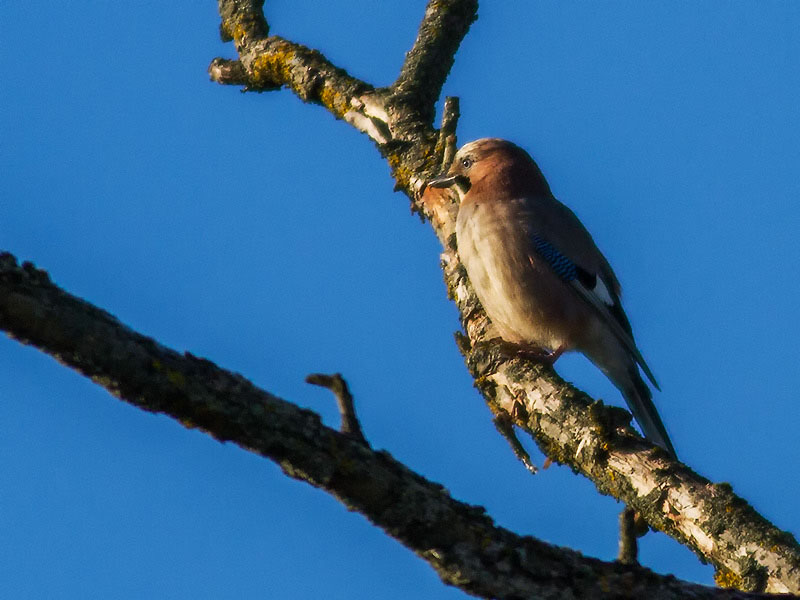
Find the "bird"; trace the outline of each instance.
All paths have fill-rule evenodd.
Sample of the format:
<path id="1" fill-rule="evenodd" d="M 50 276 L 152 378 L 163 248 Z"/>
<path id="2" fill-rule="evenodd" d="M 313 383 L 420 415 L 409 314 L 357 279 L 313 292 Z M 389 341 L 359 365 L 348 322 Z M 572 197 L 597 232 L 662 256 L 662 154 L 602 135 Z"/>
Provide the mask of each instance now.
<path id="1" fill-rule="evenodd" d="M 533 353 L 551 365 L 566 351 L 582 352 L 619 389 L 646 438 L 677 458 L 674 448 L 652 399 L 652 393 L 641 373 L 660 391 L 658 383 L 634 341 L 631 325 L 621 305 L 619 282 L 609 263 L 577 216 L 554 196 L 538 165 L 524 149 L 509 141 L 497 138 L 481 138 L 459 148 L 448 171 L 427 182 L 430 187 L 452 189 L 458 197 L 459 207 L 456 223 L 456 242 L 458 253 L 477 296 L 500 337 L 524 353 Z"/>

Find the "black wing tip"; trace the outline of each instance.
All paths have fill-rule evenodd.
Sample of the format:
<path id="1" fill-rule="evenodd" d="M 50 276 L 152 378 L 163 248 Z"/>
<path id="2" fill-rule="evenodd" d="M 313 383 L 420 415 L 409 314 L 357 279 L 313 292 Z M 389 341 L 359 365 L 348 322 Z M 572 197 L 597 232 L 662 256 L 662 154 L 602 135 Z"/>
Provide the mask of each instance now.
<path id="1" fill-rule="evenodd" d="M 669 454 L 671 458 L 677 461 L 677 454 L 664 425 L 652 400 L 652 394 L 644 380 L 640 377 L 635 365 L 631 365 L 630 376 L 633 386 L 633 397 L 626 395 L 626 399 L 630 408 L 646 437 L 651 442 L 661 448 Z M 657 385 L 653 382 L 654 387 L 660 391 Z M 648 373 L 648 377 L 652 374 Z"/>
<path id="2" fill-rule="evenodd" d="M 642 369 L 647 378 L 654 388 L 659 392 L 663 391 L 662 390 L 653 373 L 640 354 L 637 358 L 637 361 Z"/>

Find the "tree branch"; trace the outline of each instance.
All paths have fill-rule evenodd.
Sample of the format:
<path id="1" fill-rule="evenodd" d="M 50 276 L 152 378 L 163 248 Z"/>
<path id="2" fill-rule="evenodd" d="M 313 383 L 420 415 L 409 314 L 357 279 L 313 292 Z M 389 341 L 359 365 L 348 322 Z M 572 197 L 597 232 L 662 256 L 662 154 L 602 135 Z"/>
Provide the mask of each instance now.
<path id="1" fill-rule="evenodd" d="M 649 524 L 667 533 L 716 566 L 719 583 L 745 589 L 800 593 L 800 549 L 792 536 L 773 527 L 723 483 L 715 485 L 665 455 L 627 427 L 630 416 L 621 409 L 607 408 L 561 380 L 550 368 L 504 355 L 484 339 L 488 324 L 457 257 L 454 232 L 456 206 L 443 190 L 428 190 L 417 199 L 414 184 L 437 172 L 447 145 L 431 125 L 434 105 L 459 44 L 475 15 L 475 0 L 430 0 L 415 43 L 395 84 L 378 90 L 333 65 L 319 52 L 270 34 L 260 0 L 219 0 L 223 38 L 235 41 L 239 61 L 216 59 L 209 70 L 214 80 L 262 91 L 287 86 L 303 101 L 319 103 L 369 136 L 386 158 L 399 189 L 410 195 L 413 207 L 429 220 L 444 249 L 442 261 L 448 291 L 461 313 L 465 333 L 458 340 L 477 385 L 496 415 L 500 409 L 513 416 L 515 425 L 529 432 L 548 456 L 591 478 L 601 492 L 617 497 L 643 515 Z M 392 502 L 385 481 L 369 470 L 389 469 L 378 459 L 358 453 L 333 430 L 321 430 L 317 417 L 255 388 L 242 377 L 222 371 L 202 359 L 180 355 L 126 329 L 111 316 L 61 292 L 32 267 L 18 268 L 7 255 L 0 270 L 0 326 L 76 368 L 115 394 L 146 410 L 167 412 L 188 425 L 202 427 L 220 440 L 233 440 L 279 462 L 289 474 L 329 490 L 353 509 L 368 500 L 352 489 L 364 486 L 384 508 Z M 452 547 L 440 542 L 440 533 L 417 531 L 428 543 L 409 542 L 409 546 L 432 563 L 448 582 L 466 581 L 464 589 L 476 593 L 489 588 L 475 566 L 490 558 L 502 567 L 491 576 L 510 589 L 529 589 L 515 579 L 508 562 L 530 566 L 526 541 L 509 547 L 527 549 L 498 555 L 495 548 L 478 548 L 473 556 L 456 558 L 444 551 L 455 549 L 457 554 L 474 542 L 469 524 L 464 526 L 465 548 L 448 537 Z M 400 540 L 405 533 L 397 522 L 423 514 L 417 506 L 406 515 L 368 516 Z M 303 436 L 304 427 L 323 436 L 333 446 L 320 447 Z M 410 529 L 427 527 L 429 523 L 415 522 Z M 345 456 L 364 462 L 337 462 Z M 262 420 L 269 417 L 268 431 Z"/>
<path id="2" fill-rule="evenodd" d="M 488 324 L 454 251 L 448 249 L 443 255 L 445 278 L 451 296 L 458 305 L 467 336 L 460 336 L 460 345 L 478 387 L 494 412 L 502 410 L 515 417 L 514 424 L 529 432 L 546 455 L 591 479 L 601 493 L 612 495 L 640 513 L 651 526 L 666 533 L 691 549 L 702 559 L 716 565 L 718 582 L 747 590 L 800 593 L 800 547 L 790 533 L 779 530 L 755 511 L 746 501 L 734 494 L 729 484 L 713 484 L 641 437 L 629 427 L 630 414 L 623 409 L 605 406 L 562 380 L 550 367 L 519 358 L 508 359 L 497 345 L 483 342 Z"/>
<path id="3" fill-rule="evenodd" d="M 413 182 L 436 172 L 442 150 L 437 144 L 438 136 L 431 126 L 435 105 L 460 43 L 476 17 L 477 5 L 476 0 L 432 0 L 428 6 L 413 48 L 408 54 L 398 79 L 391 87 L 378 89 L 335 66 L 319 52 L 276 36 L 268 36 L 269 28 L 261 8 L 264 2 L 256 0 L 219 0 L 222 38 L 234 40 L 247 89 L 261 91 L 274 90 L 286 85 L 303 101 L 323 105 L 335 118 L 343 119 L 370 137 L 377 145 L 391 167 L 397 190 L 404 190 L 413 199 Z M 215 58 L 208 69 L 212 80 L 225 84 L 242 84 L 241 70 L 236 66 L 236 76 L 230 76 L 231 65 L 228 59 Z"/>
<path id="4" fill-rule="evenodd" d="M 640 566 L 604 562 L 497 527 L 483 509 L 453 500 L 442 486 L 417 475 L 383 451 L 374 451 L 349 435 L 324 426 L 317 415 L 259 389 L 243 377 L 220 368 L 205 359 L 176 352 L 126 327 L 110 314 L 67 293 L 51 283 L 47 274 L 26 263 L 19 267 L 14 256 L 0 252 L 0 327 L 17 339 L 45 351 L 69 367 L 79 371 L 121 399 L 147 411 L 166 413 L 187 427 L 198 427 L 219 441 L 231 441 L 278 464 L 286 474 L 331 493 L 349 509 L 359 512 L 428 562 L 445 582 L 484 598 L 553 597 L 597 598 L 640 597 L 663 599 L 692 597 L 697 599 L 752 598 L 760 596 L 684 583 L 670 576 L 659 576 Z"/>
<path id="5" fill-rule="evenodd" d="M 478 0 L 448 0 L 429 3 L 422 19 L 414 45 L 407 54 L 398 78 L 391 87 L 393 95 L 401 102 L 413 108 L 423 122 L 430 126 L 433 122 L 435 104 L 455 59 L 455 55 L 470 26 L 477 18 Z"/>
<path id="6" fill-rule="evenodd" d="M 651 526 L 665 532 L 717 567 L 718 581 L 745 589 L 800 593 L 800 548 L 792 536 L 775 528 L 725 485 L 714 485 L 662 453 L 625 426 L 630 418 L 626 411 L 605 408 L 560 379 L 552 369 L 517 358 L 510 359 L 483 343 L 488 321 L 468 283 L 455 248 L 454 228 L 457 209 L 446 191 L 428 190 L 413 204 L 429 220 L 445 249 L 442 259 L 448 291 L 458 306 L 466 334 L 460 345 L 476 383 L 495 413 L 525 414 L 514 423 L 530 433 L 548 456 L 591 478 L 602 493 L 614 495 L 639 512 Z M 344 90 L 341 106 L 328 109 L 336 116 L 342 116 L 342 105 L 350 105 L 348 121 L 375 139 L 391 167 L 399 188 L 415 198 L 413 183 L 438 170 L 445 149 L 438 134 L 429 128 L 428 107 L 419 108 L 422 101 L 382 90 L 356 95 L 370 86 L 353 80 L 312 51 L 294 52 L 290 48 L 304 48 L 276 38 L 260 39 L 245 28 L 222 27 L 231 31 L 244 66 L 254 63 L 253 52 L 261 63 L 280 66 L 269 71 L 277 75 L 268 81 L 288 84 L 304 101 L 310 97 L 301 84 L 309 78 L 308 73 L 322 73 L 320 86 Z M 430 69 L 426 51 L 440 58 L 450 51 L 448 69 L 458 45 L 434 27 L 439 9 L 469 19 L 456 31 L 459 43 L 475 15 L 465 8 L 474 6 L 470 1 L 433 2 L 428 5 L 415 45 L 394 87 L 412 91 L 427 81 L 436 94 L 423 94 L 431 109 L 443 82 L 441 71 Z M 258 70 L 248 69 L 258 80 Z M 221 7 L 233 0 L 220 0 Z"/>

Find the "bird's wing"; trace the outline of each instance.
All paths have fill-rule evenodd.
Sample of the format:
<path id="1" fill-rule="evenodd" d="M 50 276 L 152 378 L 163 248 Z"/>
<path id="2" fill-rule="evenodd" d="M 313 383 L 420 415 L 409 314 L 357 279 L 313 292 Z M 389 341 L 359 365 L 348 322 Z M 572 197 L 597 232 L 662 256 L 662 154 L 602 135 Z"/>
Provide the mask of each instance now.
<path id="1" fill-rule="evenodd" d="M 591 306 L 635 359 L 656 389 L 660 389 L 652 372 L 634 342 L 630 324 L 622 308 L 617 290 L 616 279 L 605 274 L 602 266 L 608 264 L 597 249 L 596 251 L 602 259 L 600 273 L 593 273 L 574 261 L 541 235 L 532 232 L 529 236 L 532 249 L 540 259 L 550 266 L 558 277 L 572 288 L 585 302 Z"/>

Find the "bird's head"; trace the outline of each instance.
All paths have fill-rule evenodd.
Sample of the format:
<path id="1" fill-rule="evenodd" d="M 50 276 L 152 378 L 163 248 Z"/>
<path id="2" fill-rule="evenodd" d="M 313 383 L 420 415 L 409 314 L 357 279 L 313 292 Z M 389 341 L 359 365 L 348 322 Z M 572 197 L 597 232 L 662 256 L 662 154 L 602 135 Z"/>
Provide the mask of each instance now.
<path id="1" fill-rule="evenodd" d="M 550 194 L 549 187 L 537 165 L 526 151 L 511 142 L 497 138 L 483 138 L 468 143 L 461 147 L 456 154 L 449 170 L 429 181 L 428 186 L 438 188 L 453 188 L 461 201 L 468 192 L 477 186 L 489 186 L 510 194 Z"/>

